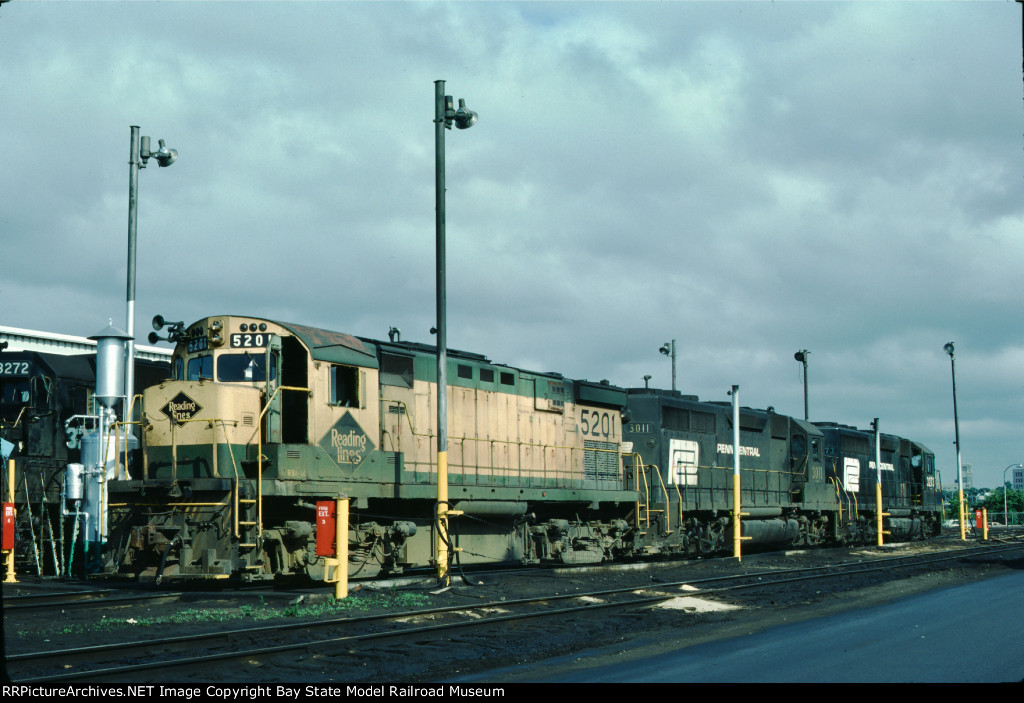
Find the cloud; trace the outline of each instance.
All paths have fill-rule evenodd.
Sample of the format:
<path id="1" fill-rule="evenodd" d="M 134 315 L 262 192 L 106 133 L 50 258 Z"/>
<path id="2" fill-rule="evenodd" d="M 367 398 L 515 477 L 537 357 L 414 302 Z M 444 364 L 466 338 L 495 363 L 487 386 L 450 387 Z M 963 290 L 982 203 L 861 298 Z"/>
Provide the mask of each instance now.
<path id="1" fill-rule="evenodd" d="M 449 343 L 503 362 L 625 385 L 670 384 L 670 362 L 656 350 L 676 338 L 679 387 L 715 400 L 739 382 L 744 402 L 802 416 L 802 385 L 793 351 L 810 348 L 811 409 L 825 419 L 860 425 L 878 415 L 887 429 L 934 445 L 941 468 L 952 464 L 949 370 L 942 343 L 957 340 L 962 435 L 981 479 L 1020 459 L 1022 315 L 1019 292 L 1024 189 L 1020 176 L 1020 40 L 1014 3 L 10 3 L 0 13 L 5 119 L 0 126 L 0 220 L 5 256 L 3 324 L 88 336 L 124 314 L 128 126 L 135 124 L 181 153 L 172 168 L 147 167 L 140 175 L 137 330 L 155 313 L 189 321 L 215 313 L 254 314 L 380 338 L 395 324 L 407 339 L 429 342 L 434 318 L 434 80 L 481 115 L 472 130 L 446 132 Z"/>

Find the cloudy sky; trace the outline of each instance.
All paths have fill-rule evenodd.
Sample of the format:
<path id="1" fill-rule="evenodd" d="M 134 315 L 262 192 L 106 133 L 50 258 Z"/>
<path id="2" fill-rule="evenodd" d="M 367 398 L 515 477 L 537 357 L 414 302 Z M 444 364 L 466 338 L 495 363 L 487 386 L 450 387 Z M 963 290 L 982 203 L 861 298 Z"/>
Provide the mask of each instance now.
<path id="1" fill-rule="evenodd" d="M 430 342 L 434 315 L 434 80 L 481 115 L 477 126 L 447 133 L 448 346 L 485 354 L 495 361 L 627 386 L 671 386 L 671 364 L 657 349 L 676 339 L 678 387 L 703 399 L 724 401 L 735 383 L 743 404 L 803 416 L 803 385 L 794 351 L 808 348 L 811 418 L 865 426 L 879 416 L 883 431 L 919 439 L 934 450 L 946 485 L 956 474 L 950 361 L 942 344 L 955 341 L 961 447 L 978 485 L 998 485 L 1006 465 L 1024 461 L 1024 211 L 1021 4 L 1002 0 L 987 2 L 40 2 L 17 0 L 0 6 L 0 157 L 1 325 L 88 336 L 125 318 L 129 127 L 180 151 L 170 169 L 151 163 L 139 176 L 137 331 L 144 340 L 153 314 L 188 322 L 210 314 L 250 314 L 380 338 L 396 325 L 406 339 Z"/>

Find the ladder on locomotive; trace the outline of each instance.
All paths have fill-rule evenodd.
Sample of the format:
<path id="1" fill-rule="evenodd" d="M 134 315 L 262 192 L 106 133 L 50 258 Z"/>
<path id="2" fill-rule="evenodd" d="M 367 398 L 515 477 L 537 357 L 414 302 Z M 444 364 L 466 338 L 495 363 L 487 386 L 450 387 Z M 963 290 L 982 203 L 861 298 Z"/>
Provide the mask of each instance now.
<path id="1" fill-rule="evenodd" d="M 667 536 L 675 531 L 672 526 L 671 503 L 668 490 L 657 464 L 645 465 L 639 454 L 628 455 L 633 458 L 634 464 L 637 495 L 636 514 L 637 527 L 642 530 L 642 534 L 646 534 L 652 521 L 657 522 L 660 515 L 664 514 L 666 519 L 663 534 Z M 664 497 L 664 503 L 658 503 L 654 498 L 654 494 L 659 486 Z M 647 479 L 648 470 L 657 477 L 657 481 Z M 681 496 L 677 495 L 680 512 L 682 503 Z M 681 512 L 677 524 L 681 524 Z M 676 487 L 677 494 L 680 490 Z M 665 507 L 653 507 L 661 505 Z"/>

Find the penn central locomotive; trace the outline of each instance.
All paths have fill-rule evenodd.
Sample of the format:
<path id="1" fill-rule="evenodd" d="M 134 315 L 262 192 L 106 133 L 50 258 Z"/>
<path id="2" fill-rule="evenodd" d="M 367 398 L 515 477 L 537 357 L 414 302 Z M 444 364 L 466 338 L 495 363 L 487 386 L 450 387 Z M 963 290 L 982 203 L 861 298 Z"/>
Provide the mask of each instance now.
<path id="1" fill-rule="evenodd" d="M 237 574 L 247 581 L 295 573 L 321 579 L 326 568 L 316 549 L 316 502 L 349 497 L 349 574 L 355 578 L 433 564 L 437 505 L 436 346 L 392 340 L 385 342 L 261 318 L 218 316 L 174 327 L 171 379 L 144 390 L 143 464 L 108 484 L 110 519 L 108 570 L 164 578 L 224 578 Z M 711 552 L 720 549 L 731 506 L 732 423 L 724 407 L 666 392 L 633 390 L 498 364 L 481 355 L 448 350 L 448 461 L 451 540 L 462 563 L 586 563 L 659 554 Z M 861 478 L 858 490 L 827 462 L 825 434 L 812 424 L 779 415 L 744 409 L 741 431 L 743 529 L 747 536 L 760 543 L 801 544 L 862 539 L 872 536 L 870 514 L 851 494 L 874 489 L 873 479 Z M 932 517 L 906 526 L 922 537 L 933 529 Z M 920 489 L 909 488 L 921 512 L 929 510 Z"/>

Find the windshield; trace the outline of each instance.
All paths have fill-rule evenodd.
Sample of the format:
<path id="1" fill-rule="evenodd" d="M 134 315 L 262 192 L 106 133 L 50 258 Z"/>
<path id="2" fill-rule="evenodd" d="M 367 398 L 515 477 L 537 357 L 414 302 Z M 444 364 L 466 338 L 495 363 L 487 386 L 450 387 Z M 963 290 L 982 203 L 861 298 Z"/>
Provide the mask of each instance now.
<path id="1" fill-rule="evenodd" d="M 30 389 L 28 379 L 23 380 L 0 382 L 0 401 L 4 404 L 22 404 L 27 402 L 28 394 Z"/>
<path id="2" fill-rule="evenodd" d="M 209 354 L 188 359 L 187 376 L 187 380 L 213 379 L 213 357 Z"/>
<path id="3" fill-rule="evenodd" d="M 217 370 L 217 380 L 224 382 L 263 382 L 267 380 L 265 355 L 254 355 L 247 353 L 239 354 L 223 354 L 218 357 Z M 276 357 L 271 356 L 270 380 L 276 380 Z"/>

